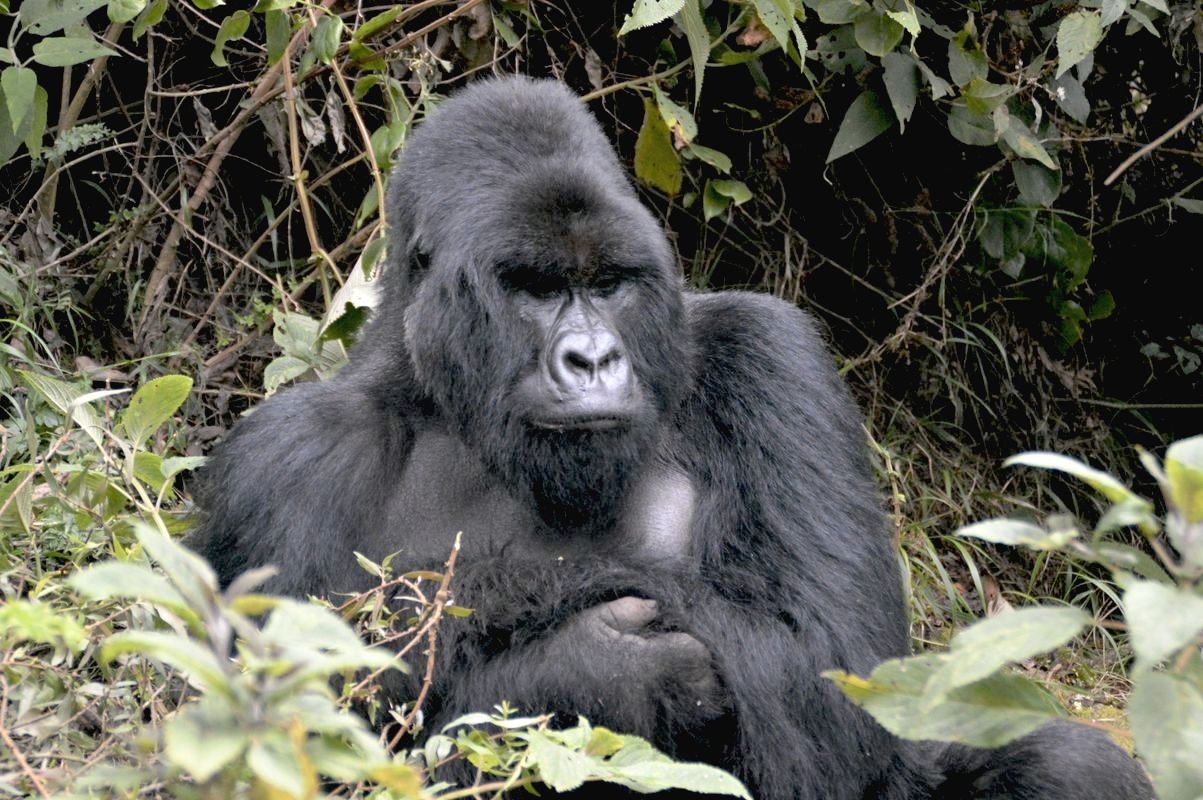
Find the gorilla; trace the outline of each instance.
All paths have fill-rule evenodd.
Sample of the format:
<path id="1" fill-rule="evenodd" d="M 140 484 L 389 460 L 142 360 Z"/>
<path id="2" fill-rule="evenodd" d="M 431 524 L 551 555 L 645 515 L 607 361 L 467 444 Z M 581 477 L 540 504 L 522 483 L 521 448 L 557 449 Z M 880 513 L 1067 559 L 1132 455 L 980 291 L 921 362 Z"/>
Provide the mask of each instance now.
<path id="1" fill-rule="evenodd" d="M 344 370 L 334 379 L 282 391 L 238 424 L 204 469 L 199 544 L 226 583 L 247 568 L 273 563 L 280 570 L 268 588 L 299 596 L 358 590 L 372 584 L 353 552 L 419 569 L 440 569 L 458 531 L 463 541 L 454 583 L 457 602 L 476 609 L 471 618 L 443 623 L 436 676 L 425 710 L 430 727 L 500 702 L 644 736 L 671 755 L 729 768 L 762 800 L 881 798 L 1149 798 L 1152 793 L 1138 764 L 1096 731 L 1059 723 L 995 752 L 898 740 L 844 698 L 820 672 L 836 668 L 865 674 L 883 660 L 908 653 L 908 622 L 898 562 L 870 475 L 861 418 L 808 315 L 781 300 L 753 293 L 688 291 L 664 231 L 636 195 L 598 122 L 569 90 L 555 82 L 511 78 L 478 81 L 439 106 L 413 134 L 388 185 L 389 252 L 380 304 Z M 399 701 L 417 695 L 412 685 L 398 688 Z"/>

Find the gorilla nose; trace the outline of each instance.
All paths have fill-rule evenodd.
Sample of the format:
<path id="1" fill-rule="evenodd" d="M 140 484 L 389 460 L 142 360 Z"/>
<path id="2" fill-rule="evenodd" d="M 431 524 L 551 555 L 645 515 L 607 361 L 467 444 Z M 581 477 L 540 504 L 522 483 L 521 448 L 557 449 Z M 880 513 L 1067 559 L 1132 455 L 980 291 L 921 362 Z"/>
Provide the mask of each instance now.
<path id="1" fill-rule="evenodd" d="M 551 376 L 561 391 L 582 392 L 598 389 L 609 392 L 621 392 L 629 382 L 630 370 L 619 343 L 614 335 L 606 331 L 583 332 L 575 331 L 563 335 L 554 345 L 549 364 Z"/>

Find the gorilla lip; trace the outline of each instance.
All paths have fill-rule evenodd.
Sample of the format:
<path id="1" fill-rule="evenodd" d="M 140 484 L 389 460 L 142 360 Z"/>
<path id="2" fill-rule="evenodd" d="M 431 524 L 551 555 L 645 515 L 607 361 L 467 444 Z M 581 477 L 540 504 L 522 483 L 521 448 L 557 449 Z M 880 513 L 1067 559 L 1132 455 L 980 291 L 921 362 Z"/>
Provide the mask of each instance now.
<path id="1" fill-rule="evenodd" d="M 560 418 L 544 418 L 531 420 L 531 425 L 536 428 L 554 431 L 606 431 L 629 427 L 629 419 L 620 416 L 610 415 L 603 416 L 572 416 Z"/>

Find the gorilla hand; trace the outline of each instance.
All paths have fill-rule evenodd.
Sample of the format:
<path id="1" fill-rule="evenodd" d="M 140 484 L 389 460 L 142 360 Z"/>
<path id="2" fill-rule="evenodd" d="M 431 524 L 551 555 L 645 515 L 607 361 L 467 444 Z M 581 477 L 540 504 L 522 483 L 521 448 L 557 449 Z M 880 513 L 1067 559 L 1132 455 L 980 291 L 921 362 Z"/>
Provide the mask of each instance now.
<path id="1" fill-rule="evenodd" d="M 692 707 L 692 714 L 705 718 L 716 717 L 726 710 L 728 701 L 726 690 L 715 671 L 709 649 L 695 637 L 682 631 L 660 631 L 650 627 L 658 618 L 658 605 L 655 601 L 632 596 L 626 596 L 584 610 L 568 621 L 549 643 L 558 657 L 573 659 L 594 687 L 625 687 L 624 692 L 644 693 L 650 702 L 667 696 Z"/>

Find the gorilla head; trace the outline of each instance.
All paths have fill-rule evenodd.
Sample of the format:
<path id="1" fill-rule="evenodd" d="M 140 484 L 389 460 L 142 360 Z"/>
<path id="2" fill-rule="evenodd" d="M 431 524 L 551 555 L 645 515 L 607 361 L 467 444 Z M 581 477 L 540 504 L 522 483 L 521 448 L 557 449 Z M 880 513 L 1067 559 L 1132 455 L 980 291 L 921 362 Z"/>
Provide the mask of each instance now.
<path id="1" fill-rule="evenodd" d="M 404 319 L 403 347 L 426 398 L 444 421 L 516 490 L 531 493 L 544 520 L 558 528 L 608 525 L 631 478 L 650 454 L 663 418 L 675 408 L 688 381 L 689 354 L 683 340 L 682 284 L 671 250 L 657 221 L 637 199 L 598 123 L 565 87 L 550 81 L 477 82 L 416 130 L 390 183 L 391 256 L 381 317 L 388 325 Z"/>

